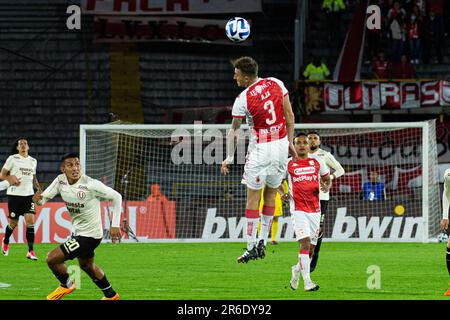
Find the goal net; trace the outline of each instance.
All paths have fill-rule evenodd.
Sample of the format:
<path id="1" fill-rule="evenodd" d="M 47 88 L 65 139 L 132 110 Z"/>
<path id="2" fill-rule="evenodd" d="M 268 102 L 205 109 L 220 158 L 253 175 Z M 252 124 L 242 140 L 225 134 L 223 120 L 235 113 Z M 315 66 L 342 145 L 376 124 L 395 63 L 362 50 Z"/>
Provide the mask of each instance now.
<path id="1" fill-rule="evenodd" d="M 122 194 L 124 203 L 123 218 L 124 222 L 139 241 L 241 241 L 245 233 L 245 218 L 246 188 L 241 182 L 249 133 L 245 126 L 240 132 L 235 163 L 231 167 L 230 174 L 226 176 L 220 175 L 220 165 L 226 155 L 225 139 L 229 125 L 196 125 L 81 125 L 80 130 L 80 158 L 86 174 L 91 177 L 102 181 Z M 434 121 L 408 123 L 301 124 L 296 125 L 296 132 L 314 130 L 320 133 L 323 149 L 331 152 L 345 169 L 345 175 L 333 181 L 330 199 L 324 225 L 324 238 L 333 241 L 402 241 L 425 242 L 438 236 L 441 212 L 435 127 Z M 284 208 L 284 214 L 279 219 L 277 238 L 281 241 L 295 239 L 288 208 Z M 369 183 L 371 178 L 384 185 L 385 200 L 373 200 L 373 184 Z M 106 226 L 109 222 L 109 205 L 103 203 L 103 219 Z"/>

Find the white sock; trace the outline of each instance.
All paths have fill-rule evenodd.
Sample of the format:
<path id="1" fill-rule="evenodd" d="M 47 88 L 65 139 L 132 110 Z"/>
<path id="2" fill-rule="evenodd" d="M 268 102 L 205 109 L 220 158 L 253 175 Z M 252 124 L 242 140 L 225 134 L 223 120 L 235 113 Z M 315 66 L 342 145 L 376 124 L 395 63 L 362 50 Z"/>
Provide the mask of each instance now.
<path id="1" fill-rule="evenodd" d="M 260 232 L 258 240 L 258 242 L 262 239 L 264 240 L 264 244 L 266 244 L 266 241 L 268 237 L 271 225 L 272 219 L 273 221 L 273 216 L 270 216 L 262 214 L 261 217 L 261 225 Z"/>
<path id="2" fill-rule="evenodd" d="M 259 220 L 259 218 L 246 218 L 247 222 L 247 250 L 251 250 L 255 246 L 257 239 L 257 232 Z"/>
<path id="3" fill-rule="evenodd" d="M 310 261 L 309 254 L 301 253 L 299 255 L 299 262 L 303 279 L 305 284 L 309 283 L 311 282 L 310 273 Z"/>

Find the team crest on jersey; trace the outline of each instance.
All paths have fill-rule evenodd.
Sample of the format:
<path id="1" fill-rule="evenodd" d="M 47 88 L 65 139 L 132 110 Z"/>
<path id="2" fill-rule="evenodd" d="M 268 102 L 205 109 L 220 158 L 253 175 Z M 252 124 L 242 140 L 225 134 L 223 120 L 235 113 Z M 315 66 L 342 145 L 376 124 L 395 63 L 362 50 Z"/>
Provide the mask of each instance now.
<path id="1" fill-rule="evenodd" d="M 80 191 L 77 193 L 77 197 L 81 200 L 85 199 L 86 197 L 86 193 L 82 191 Z"/>
<path id="2" fill-rule="evenodd" d="M 310 160 L 309 163 L 309 165 L 314 165 L 314 161 L 312 160 Z"/>
<path id="3" fill-rule="evenodd" d="M 13 212 L 11 212 L 10 215 L 11 218 L 15 218 L 16 216 L 17 215 Z"/>

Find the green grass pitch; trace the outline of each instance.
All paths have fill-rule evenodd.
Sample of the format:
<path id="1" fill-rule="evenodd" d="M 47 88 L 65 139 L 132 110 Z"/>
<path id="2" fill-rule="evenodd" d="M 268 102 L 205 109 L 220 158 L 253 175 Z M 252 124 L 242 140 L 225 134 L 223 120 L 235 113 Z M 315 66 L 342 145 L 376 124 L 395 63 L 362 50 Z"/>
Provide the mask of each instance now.
<path id="1" fill-rule="evenodd" d="M 371 300 L 412 299 L 449 299 L 443 295 L 450 280 L 445 264 L 445 244 L 387 243 L 336 243 L 324 242 L 318 266 L 312 277 L 322 288 L 316 292 L 304 292 L 300 283 L 299 290 L 293 291 L 289 288 L 290 268 L 296 261 L 298 245 L 294 242 L 275 245 L 267 244 L 267 258 L 239 265 L 235 260 L 243 251 L 244 243 L 193 243 L 101 244 L 96 251 L 96 262 L 106 273 L 110 282 L 123 299 L 136 300 L 189 300 L 206 299 L 211 300 L 251 299 L 313 300 L 328 299 L 341 300 L 354 299 Z M 44 262 L 46 253 L 58 245 L 53 244 L 37 245 L 35 250 L 40 260 L 32 261 L 25 259 L 26 245 L 11 245 L 9 257 L 0 256 L 0 300 L 17 299 L 43 299 L 59 284 Z M 81 278 L 81 287 L 63 299 L 69 300 L 101 299 L 102 294 L 83 272 Z M 370 275 L 366 271 L 371 264 L 380 267 L 381 289 L 368 289 L 367 284 Z M 9 283 L 11 287 L 1 288 L 1 283 Z M 69 260 L 68 266 L 77 263 Z"/>

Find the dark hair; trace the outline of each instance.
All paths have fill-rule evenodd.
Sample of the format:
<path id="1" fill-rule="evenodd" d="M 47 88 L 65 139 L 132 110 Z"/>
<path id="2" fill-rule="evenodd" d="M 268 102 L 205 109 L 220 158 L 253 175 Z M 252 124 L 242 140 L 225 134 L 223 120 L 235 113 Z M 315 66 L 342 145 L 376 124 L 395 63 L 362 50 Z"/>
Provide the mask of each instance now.
<path id="1" fill-rule="evenodd" d="M 67 159 L 72 158 L 79 158 L 79 157 L 78 153 L 69 153 L 65 155 L 61 158 L 61 162 L 63 162 Z"/>
<path id="2" fill-rule="evenodd" d="M 258 64 L 253 58 L 246 56 L 236 59 L 231 62 L 234 67 L 235 68 L 240 70 L 244 75 L 252 77 L 257 77 L 258 73 Z"/>
<path id="3" fill-rule="evenodd" d="M 16 139 L 13 146 L 12 146 L 10 151 L 10 155 L 13 155 L 18 153 L 17 146 L 18 148 L 18 144 L 20 140 L 24 140 L 28 141 L 27 138 L 21 137 L 17 139 Z"/>
<path id="4" fill-rule="evenodd" d="M 313 131 L 309 131 L 307 134 L 307 135 L 314 134 L 318 136 L 319 136 L 320 139 L 320 135 L 317 131 L 311 130 Z"/>
<path id="5" fill-rule="evenodd" d="M 307 138 L 307 134 L 304 132 L 300 132 L 296 135 L 296 139 L 297 138 L 301 136 L 303 136 Z"/>

